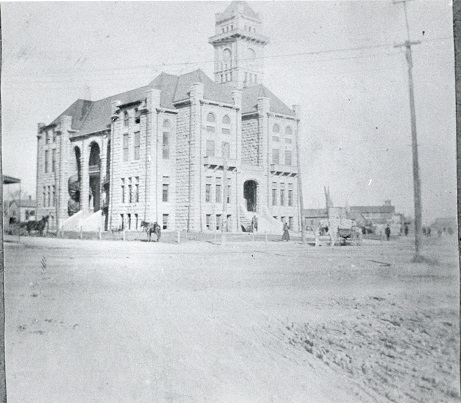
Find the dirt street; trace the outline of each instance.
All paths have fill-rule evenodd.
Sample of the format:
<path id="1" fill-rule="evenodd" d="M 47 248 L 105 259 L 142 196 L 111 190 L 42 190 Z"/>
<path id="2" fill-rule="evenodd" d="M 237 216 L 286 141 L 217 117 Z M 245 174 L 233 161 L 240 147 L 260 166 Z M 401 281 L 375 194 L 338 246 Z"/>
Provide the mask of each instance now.
<path id="1" fill-rule="evenodd" d="M 87 241 L 23 237 L 19 243 L 5 242 L 6 361 L 8 398 L 10 402 L 307 402 L 459 402 L 459 282 L 455 237 L 430 240 L 423 253 L 431 259 L 424 263 L 410 263 L 412 256 L 411 239 L 346 247 L 309 247 L 296 242 L 230 242 L 225 245 L 191 241 L 180 245 L 131 241 Z"/>

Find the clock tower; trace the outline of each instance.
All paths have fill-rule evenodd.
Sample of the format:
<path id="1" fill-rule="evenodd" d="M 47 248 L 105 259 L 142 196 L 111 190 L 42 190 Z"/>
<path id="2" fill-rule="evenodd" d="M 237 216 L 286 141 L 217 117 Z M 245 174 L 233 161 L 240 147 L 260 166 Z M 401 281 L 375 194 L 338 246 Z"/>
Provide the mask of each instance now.
<path id="1" fill-rule="evenodd" d="M 269 42 L 267 37 L 263 35 L 262 23 L 259 13 L 255 13 L 246 1 L 233 1 L 223 13 L 215 13 L 215 35 L 209 38 L 209 43 L 213 45 L 215 51 L 214 64 L 214 76 L 215 82 L 234 87 L 239 89 L 263 82 L 264 68 L 264 47 Z"/>

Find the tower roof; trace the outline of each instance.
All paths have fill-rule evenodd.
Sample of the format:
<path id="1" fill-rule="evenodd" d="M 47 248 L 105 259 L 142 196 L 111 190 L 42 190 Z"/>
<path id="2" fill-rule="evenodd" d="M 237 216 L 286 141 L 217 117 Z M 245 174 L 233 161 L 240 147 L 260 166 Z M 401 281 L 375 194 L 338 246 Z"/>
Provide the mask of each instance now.
<path id="1" fill-rule="evenodd" d="M 246 1 L 233 1 L 217 19 L 217 22 L 229 19 L 240 13 L 244 15 L 253 19 L 259 20 L 259 15 L 256 13 L 254 11 Z"/>

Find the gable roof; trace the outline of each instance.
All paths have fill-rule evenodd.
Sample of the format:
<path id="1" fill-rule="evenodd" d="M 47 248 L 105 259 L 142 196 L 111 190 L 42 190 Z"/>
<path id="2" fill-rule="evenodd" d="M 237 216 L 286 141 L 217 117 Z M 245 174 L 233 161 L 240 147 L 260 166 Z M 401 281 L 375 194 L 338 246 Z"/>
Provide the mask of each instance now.
<path id="1" fill-rule="evenodd" d="M 265 97 L 270 98 L 270 112 L 284 114 L 284 115 L 295 116 L 294 112 L 277 97 L 266 87 L 262 84 L 258 84 L 253 86 L 244 88 L 242 92 L 242 114 L 256 112 L 257 108 L 258 98 Z"/>

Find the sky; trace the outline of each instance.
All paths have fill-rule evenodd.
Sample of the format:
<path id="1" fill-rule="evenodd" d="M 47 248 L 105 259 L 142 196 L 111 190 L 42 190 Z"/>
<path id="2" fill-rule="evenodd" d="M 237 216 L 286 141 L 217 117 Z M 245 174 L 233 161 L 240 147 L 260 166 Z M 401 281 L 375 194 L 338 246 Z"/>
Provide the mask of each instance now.
<path id="1" fill-rule="evenodd" d="M 410 116 L 407 67 L 404 49 L 393 46 L 407 39 L 403 6 L 389 1 L 328 1 L 294 1 L 250 2 L 251 7 L 262 16 L 265 34 L 271 42 L 266 46 L 264 84 L 289 106 L 301 104 L 302 122 L 300 147 L 305 208 L 325 207 L 324 186 L 328 186 L 335 206 L 380 205 L 390 199 L 398 212 L 414 217 Z M 200 68 L 212 78 L 214 52 L 207 39 L 214 34 L 215 13 L 223 11 L 230 2 L 3 2 L 1 11 L 3 44 L 2 89 L 3 174 L 22 178 L 22 189 L 35 196 L 36 160 L 36 130 L 38 122 L 49 123 L 78 98 L 95 100 L 146 85 L 161 72 L 181 74 Z M 456 142 L 454 57 L 451 2 L 444 0 L 430 1 L 414 0 L 407 3 L 411 39 L 422 43 L 413 46 L 413 66 L 420 169 L 422 188 L 423 223 L 430 223 L 435 217 L 456 216 Z"/>

